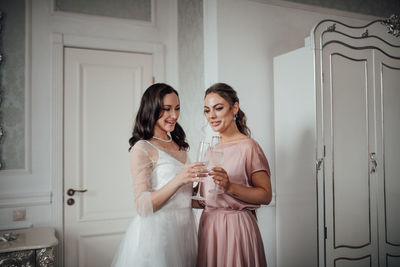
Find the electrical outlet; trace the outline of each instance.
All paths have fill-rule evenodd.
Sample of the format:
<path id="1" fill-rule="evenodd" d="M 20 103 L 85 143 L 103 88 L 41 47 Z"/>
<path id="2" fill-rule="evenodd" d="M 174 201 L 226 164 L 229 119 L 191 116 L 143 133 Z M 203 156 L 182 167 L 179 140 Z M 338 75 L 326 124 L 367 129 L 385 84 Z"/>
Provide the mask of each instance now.
<path id="1" fill-rule="evenodd" d="M 13 221 L 25 221 L 26 219 L 26 209 L 15 209 L 17 210 L 13 210 Z"/>

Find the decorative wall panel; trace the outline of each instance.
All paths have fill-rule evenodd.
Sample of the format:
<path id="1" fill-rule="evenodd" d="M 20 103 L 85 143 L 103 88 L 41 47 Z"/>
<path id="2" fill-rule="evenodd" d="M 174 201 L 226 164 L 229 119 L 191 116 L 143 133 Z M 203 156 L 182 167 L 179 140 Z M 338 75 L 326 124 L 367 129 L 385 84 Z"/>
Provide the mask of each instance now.
<path id="1" fill-rule="evenodd" d="M 87 0 L 83 1 L 79 0 L 55 0 L 55 10 L 69 12 L 86 14 L 103 16 L 121 18 L 128 19 L 132 19 L 151 22 L 151 0 L 115 0 L 111 1 L 107 0 Z"/>
<path id="2" fill-rule="evenodd" d="M 0 112 L 0 124 L 3 128 L 4 134 L 0 143 L 0 152 L 2 164 L 2 169 L 23 169 L 25 165 L 25 105 L 25 47 L 26 43 L 25 36 L 25 0 L 6 0 L 0 2 L 0 9 L 3 15 L 1 21 L 1 35 L 0 46 L 3 59 L 0 68 L 0 95 L 1 99 Z"/>
<path id="3" fill-rule="evenodd" d="M 196 143 L 189 143 L 192 149 L 190 153 L 195 153 L 197 149 L 196 145 L 198 140 L 202 138 L 202 134 L 199 130 L 205 123 L 204 117 L 202 112 L 203 108 L 204 86 L 204 53 L 203 18 L 203 0 L 178 0 L 178 40 L 179 62 L 179 88 L 177 88 L 180 94 L 182 105 L 181 121 L 187 135 L 188 142 L 196 142 Z M 193 155 L 189 156 L 194 159 Z"/>

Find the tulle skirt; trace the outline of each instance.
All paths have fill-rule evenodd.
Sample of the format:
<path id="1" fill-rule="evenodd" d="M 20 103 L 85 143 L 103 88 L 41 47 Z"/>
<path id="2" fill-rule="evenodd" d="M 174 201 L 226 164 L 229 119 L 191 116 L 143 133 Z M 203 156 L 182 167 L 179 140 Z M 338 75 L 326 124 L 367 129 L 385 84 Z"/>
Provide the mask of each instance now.
<path id="1" fill-rule="evenodd" d="M 217 267 L 221 266 L 240 267 L 262 267 L 267 266 L 262 239 L 255 216 L 248 210 L 243 211 L 216 209 L 214 210 L 204 211 L 200 219 L 199 227 L 197 267 Z"/>
<path id="2" fill-rule="evenodd" d="M 111 266 L 116 267 L 128 267 L 132 266 L 143 267 L 188 267 L 196 265 L 197 245 L 197 234 L 194 216 L 191 208 L 184 208 L 182 209 L 176 209 L 160 210 L 151 215 L 143 217 L 137 215 L 130 224 L 117 252 Z"/>

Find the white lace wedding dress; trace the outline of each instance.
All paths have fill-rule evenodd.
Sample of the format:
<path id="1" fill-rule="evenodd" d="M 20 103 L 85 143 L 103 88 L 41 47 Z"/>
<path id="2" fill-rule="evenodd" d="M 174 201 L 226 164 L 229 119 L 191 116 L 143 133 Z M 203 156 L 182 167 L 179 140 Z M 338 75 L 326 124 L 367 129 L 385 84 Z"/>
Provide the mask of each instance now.
<path id="1" fill-rule="evenodd" d="M 134 189 L 135 200 L 138 213 L 130 224 L 111 265 L 117 267 L 128 267 L 132 266 L 143 267 L 186 267 L 195 266 L 197 251 L 197 233 L 195 221 L 191 206 L 192 185 L 188 184 L 182 187 L 158 210 L 153 212 L 150 196 L 150 192 L 159 189 L 175 177 L 185 165 L 187 155 L 185 151 L 170 151 L 164 150 L 147 141 L 139 141 L 131 149 L 131 167 Z"/>

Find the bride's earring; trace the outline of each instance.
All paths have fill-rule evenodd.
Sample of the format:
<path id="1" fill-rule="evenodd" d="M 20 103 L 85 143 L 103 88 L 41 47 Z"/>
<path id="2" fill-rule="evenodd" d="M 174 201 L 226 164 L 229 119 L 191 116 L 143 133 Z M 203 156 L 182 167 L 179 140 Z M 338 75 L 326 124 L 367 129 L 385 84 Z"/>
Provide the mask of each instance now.
<path id="1" fill-rule="evenodd" d="M 236 121 L 237 117 L 237 112 L 234 116 L 234 121 Z"/>

